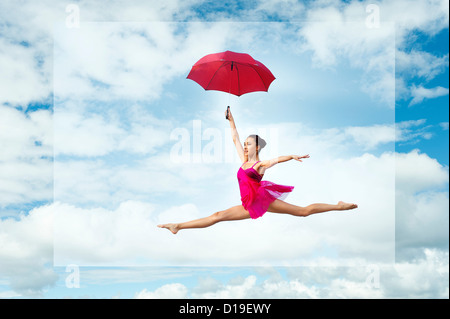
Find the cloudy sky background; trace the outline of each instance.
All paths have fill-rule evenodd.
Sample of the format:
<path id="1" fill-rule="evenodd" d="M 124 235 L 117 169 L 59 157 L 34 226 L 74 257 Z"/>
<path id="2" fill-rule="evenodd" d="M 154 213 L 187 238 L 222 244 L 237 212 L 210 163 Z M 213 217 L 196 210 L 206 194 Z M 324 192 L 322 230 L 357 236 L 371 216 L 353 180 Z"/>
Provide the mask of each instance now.
<path id="1" fill-rule="evenodd" d="M 425 1 L 365 2 L 313 1 L 305 4 L 294 1 L 251 1 L 216 4 L 199 1 L 133 2 L 114 2 L 106 7 L 98 2 L 75 2 L 76 6 L 49 1 L 19 5 L 6 1 L 0 7 L 0 146 L 0 297 L 185 298 L 390 298 L 395 297 L 448 298 L 448 1 Z M 155 227 L 160 222 L 194 219 L 240 203 L 235 173 L 239 164 L 233 150 L 222 111 L 231 104 L 241 137 L 256 132 L 270 142 L 262 155 L 269 157 L 294 153 L 312 155 L 302 164 L 291 162 L 275 167 L 265 175 L 267 179 L 297 187 L 287 201 L 301 205 L 317 202 L 355 201 L 361 206 L 356 212 L 323 214 L 304 219 L 268 214 L 259 220 L 220 224 L 210 229 L 181 232 L 176 236 Z M 254 93 L 235 98 L 220 92 L 206 92 L 186 77 L 192 64 L 205 54 L 229 50 L 251 53 L 277 76 L 268 93 Z M 80 288 L 72 288 L 69 281 L 72 263 L 79 272 Z M 188 152 L 180 157 L 178 151 L 187 146 Z M 370 19 L 378 9 L 380 21 Z"/>

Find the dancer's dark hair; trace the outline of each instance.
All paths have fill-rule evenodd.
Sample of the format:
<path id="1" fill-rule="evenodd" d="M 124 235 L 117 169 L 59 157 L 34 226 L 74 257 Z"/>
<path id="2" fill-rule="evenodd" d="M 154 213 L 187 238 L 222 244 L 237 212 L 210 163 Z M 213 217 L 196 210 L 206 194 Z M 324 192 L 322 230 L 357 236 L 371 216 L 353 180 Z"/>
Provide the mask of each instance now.
<path id="1" fill-rule="evenodd" d="M 249 135 L 249 137 L 253 138 L 255 140 L 256 144 L 256 148 L 258 151 L 258 146 L 260 146 L 260 150 L 259 151 L 263 149 L 266 145 L 267 144 L 265 140 L 258 135 L 257 134 Z"/>

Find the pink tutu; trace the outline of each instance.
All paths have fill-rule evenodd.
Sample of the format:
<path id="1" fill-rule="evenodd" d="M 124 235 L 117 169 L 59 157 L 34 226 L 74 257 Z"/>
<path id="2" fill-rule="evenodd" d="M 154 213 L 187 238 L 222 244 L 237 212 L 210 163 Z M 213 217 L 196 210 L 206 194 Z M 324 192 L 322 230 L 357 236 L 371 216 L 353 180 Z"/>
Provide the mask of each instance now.
<path id="1" fill-rule="evenodd" d="M 294 188 L 293 186 L 288 186 L 276 184 L 269 181 L 261 181 L 262 177 L 253 167 L 257 162 L 252 167 L 245 170 L 241 167 L 238 171 L 237 177 L 239 184 L 242 204 L 249 213 L 252 219 L 258 218 L 264 215 L 271 203 L 276 199 L 284 200 L 287 196 Z"/>

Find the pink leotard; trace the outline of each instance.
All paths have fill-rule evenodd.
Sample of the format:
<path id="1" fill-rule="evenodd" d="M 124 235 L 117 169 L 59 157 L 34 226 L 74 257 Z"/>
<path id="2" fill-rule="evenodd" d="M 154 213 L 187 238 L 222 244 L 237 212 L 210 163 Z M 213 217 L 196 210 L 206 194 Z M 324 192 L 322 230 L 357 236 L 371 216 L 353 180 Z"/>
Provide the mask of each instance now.
<path id="1" fill-rule="evenodd" d="M 249 213 L 251 218 L 254 219 L 261 217 L 265 214 L 270 204 L 276 199 L 284 199 L 295 188 L 292 186 L 288 186 L 276 184 L 269 181 L 261 181 L 262 177 L 253 167 L 259 162 L 255 162 L 252 167 L 244 170 L 241 166 L 238 171 L 237 176 L 239 184 L 242 204 Z"/>

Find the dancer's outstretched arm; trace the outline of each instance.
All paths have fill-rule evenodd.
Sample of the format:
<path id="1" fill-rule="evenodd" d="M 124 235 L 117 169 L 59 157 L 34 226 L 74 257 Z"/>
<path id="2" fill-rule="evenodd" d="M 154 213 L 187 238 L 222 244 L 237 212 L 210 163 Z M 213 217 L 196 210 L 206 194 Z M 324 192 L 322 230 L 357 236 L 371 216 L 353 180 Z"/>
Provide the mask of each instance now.
<path id="1" fill-rule="evenodd" d="M 232 138 L 237 150 L 239 157 L 240 158 L 242 163 L 245 161 L 244 149 L 240 141 L 239 135 L 235 124 L 234 119 L 232 115 L 231 110 L 228 110 L 228 119 L 230 123 L 231 132 Z"/>
<path id="2" fill-rule="evenodd" d="M 279 163 L 286 162 L 290 160 L 296 160 L 300 162 L 302 162 L 302 159 L 311 157 L 309 155 L 305 155 L 301 156 L 297 155 L 289 155 L 287 156 L 280 156 L 276 158 L 269 160 L 261 161 L 261 162 L 260 166 L 264 169 L 267 169 Z"/>

